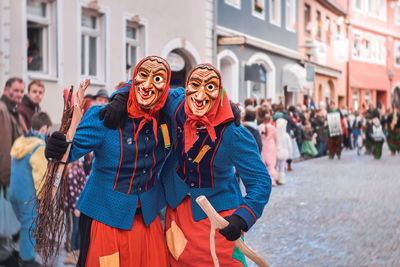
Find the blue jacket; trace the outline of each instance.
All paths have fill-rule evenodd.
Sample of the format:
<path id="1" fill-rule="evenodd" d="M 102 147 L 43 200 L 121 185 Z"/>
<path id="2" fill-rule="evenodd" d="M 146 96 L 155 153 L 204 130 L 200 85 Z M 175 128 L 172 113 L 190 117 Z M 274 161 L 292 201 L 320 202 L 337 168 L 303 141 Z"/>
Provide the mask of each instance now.
<path id="1" fill-rule="evenodd" d="M 174 209 L 179 205 L 186 195 L 190 194 L 192 206 L 193 216 L 196 221 L 206 218 L 205 214 L 194 200 L 199 196 L 204 194 L 217 211 L 237 209 L 233 212 L 245 220 L 249 229 L 262 214 L 264 206 L 268 202 L 271 190 L 271 179 L 266 167 L 260 157 L 257 145 L 253 137 L 245 127 L 235 125 L 231 123 L 215 127 L 217 135 L 216 145 L 205 153 L 203 158 L 210 161 L 212 168 L 195 162 L 190 156 L 191 150 L 186 154 L 180 150 L 179 145 L 183 137 L 183 124 L 187 117 L 184 111 L 184 89 L 179 88 L 171 93 L 164 109 L 167 114 L 174 114 L 172 131 L 174 143 L 174 153 L 167 159 L 166 166 L 162 171 L 161 175 L 166 194 L 168 204 Z M 236 168 L 246 188 L 246 195 L 243 199 L 234 170 Z M 202 145 L 197 145 L 197 154 L 203 148 L 208 136 L 207 132 L 202 139 L 202 133 L 198 132 L 199 137 L 193 147 L 202 140 Z M 180 171 L 183 165 L 186 171 Z M 193 168 L 197 168 L 197 172 L 192 172 Z M 194 156 L 196 155 L 196 151 L 192 151 Z M 207 174 L 211 169 L 211 174 Z"/>
<path id="2" fill-rule="evenodd" d="M 166 205 L 164 193 L 159 178 L 159 172 L 163 166 L 170 149 L 164 145 L 164 138 L 160 125 L 168 123 L 164 115 L 160 113 L 157 133 L 158 143 L 156 143 L 151 122 L 146 123 L 139 133 L 137 142 L 134 141 L 134 135 L 141 119 L 127 118 L 123 128 L 112 130 L 105 127 L 99 117 L 99 113 L 103 106 L 93 106 L 87 112 L 77 128 L 73 141 L 73 148 L 71 149 L 69 161 L 74 161 L 93 150 L 94 156 L 91 173 L 88 178 L 85 186 L 77 202 L 77 206 L 80 211 L 90 217 L 109 226 L 127 230 L 131 229 L 139 199 L 145 224 L 148 225 L 156 218 L 158 211 Z"/>
<path id="3" fill-rule="evenodd" d="M 24 202 L 32 208 L 34 207 L 37 194 L 40 190 L 42 185 L 42 180 L 47 168 L 47 161 L 44 154 L 45 143 L 43 135 L 31 130 L 26 134 L 16 139 L 11 149 L 12 162 L 11 166 L 10 189 L 10 197 L 13 201 Z"/>

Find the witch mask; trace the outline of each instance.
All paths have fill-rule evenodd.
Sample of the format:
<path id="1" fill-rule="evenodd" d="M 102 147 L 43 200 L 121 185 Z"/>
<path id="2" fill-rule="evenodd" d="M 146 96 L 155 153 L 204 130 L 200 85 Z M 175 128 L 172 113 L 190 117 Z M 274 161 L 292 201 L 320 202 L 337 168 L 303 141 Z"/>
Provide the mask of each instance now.
<path id="1" fill-rule="evenodd" d="M 149 58 L 141 63 L 137 70 L 136 75 L 134 78 L 134 84 L 135 94 L 137 102 L 141 108 L 148 109 L 152 108 L 158 101 L 162 95 L 165 89 L 168 82 L 168 69 L 166 65 L 158 60 Z"/>
<path id="2" fill-rule="evenodd" d="M 212 109 L 216 102 L 219 95 L 221 80 L 219 73 L 218 73 L 211 68 L 204 66 L 204 68 L 200 67 L 193 70 L 188 79 L 186 89 L 186 97 L 188 104 L 189 108 L 193 114 L 200 117 L 205 115 Z"/>

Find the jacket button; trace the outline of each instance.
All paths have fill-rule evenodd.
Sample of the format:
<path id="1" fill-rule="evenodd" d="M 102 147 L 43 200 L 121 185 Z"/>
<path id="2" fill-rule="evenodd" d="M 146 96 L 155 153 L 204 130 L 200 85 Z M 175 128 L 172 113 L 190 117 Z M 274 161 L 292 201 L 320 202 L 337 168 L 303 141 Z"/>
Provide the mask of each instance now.
<path id="1" fill-rule="evenodd" d="M 148 129 L 144 132 L 147 134 L 151 133 L 150 132 L 150 130 Z"/>
<path id="2" fill-rule="evenodd" d="M 191 161 L 192 159 L 193 158 L 189 157 L 188 160 Z"/>
<path id="3" fill-rule="evenodd" d="M 147 153 L 143 156 L 146 158 L 149 156 Z"/>
<path id="4" fill-rule="evenodd" d="M 149 141 L 149 137 L 145 137 L 145 141 Z"/>
<path id="5" fill-rule="evenodd" d="M 194 187 L 195 184 L 193 183 L 191 183 L 191 187 Z"/>
<path id="6" fill-rule="evenodd" d="M 143 189 L 140 187 L 139 186 L 138 191 L 141 191 Z"/>
<path id="7" fill-rule="evenodd" d="M 193 173 L 193 169 L 190 169 L 190 173 Z"/>
<path id="8" fill-rule="evenodd" d="M 146 174 L 146 170 L 143 170 L 143 174 Z"/>

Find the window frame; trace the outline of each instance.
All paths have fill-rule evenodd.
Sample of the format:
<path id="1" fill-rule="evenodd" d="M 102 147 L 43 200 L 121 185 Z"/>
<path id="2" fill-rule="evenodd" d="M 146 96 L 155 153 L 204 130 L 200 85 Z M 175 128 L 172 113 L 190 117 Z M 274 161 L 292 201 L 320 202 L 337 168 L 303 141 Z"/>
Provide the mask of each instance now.
<path id="1" fill-rule="evenodd" d="M 396 4 L 394 12 L 395 13 L 394 16 L 394 23 L 399 26 L 400 26 L 400 5 L 398 5 Z"/>
<path id="2" fill-rule="evenodd" d="M 281 27 L 282 23 L 282 19 L 281 14 L 282 13 L 281 6 L 282 5 L 281 0 L 268 0 L 269 2 L 269 20 L 270 24 L 274 25 L 278 27 Z M 276 21 L 272 20 L 272 12 L 274 11 L 276 15 Z M 272 7 L 272 1 L 275 1 L 275 5 L 273 9 Z"/>
<path id="3" fill-rule="evenodd" d="M 80 66 L 78 72 L 80 79 L 83 79 L 87 77 L 90 77 L 93 83 L 91 84 L 105 86 L 107 79 L 107 40 L 108 37 L 107 32 L 107 13 L 102 10 L 95 10 L 83 5 L 79 8 L 80 12 L 79 21 L 78 42 L 79 46 L 78 61 Z M 96 75 L 89 75 L 89 68 L 90 64 L 89 61 L 90 57 L 89 53 L 89 37 L 96 37 Z M 82 26 L 82 19 L 84 14 L 96 17 L 96 29 L 92 29 L 88 27 Z M 85 54 L 85 70 L 83 75 L 82 72 L 82 38 L 83 34 L 85 37 L 85 44 L 84 48 Z"/>
<path id="4" fill-rule="evenodd" d="M 398 40 L 394 40 L 393 44 L 394 46 L 394 50 L 393 48 L 394 54 L 393 52 L 394 58 L 394 67 L 399 68 L 400 68 L 400 39 L 396 39 Z M 399 63 L 396 62 L 396 54 L 399 59 Z M 396 52 L 396 48 L 398 48 L 397 50 Z"/>
<path id="5" fill-rule="evenodd" d="M 241 8 L 241 0 L 224 0 L 224 2 L 225 4 L 240 10 Z"/>
<path id="6" fill-rule="evenodd" d="M 28 13 L 28 2 L 25 0 L 25 15 L 23 18 L 26 35 L 25 33 L 26 42 L 28 42 L 28 23 L 31 22 L 39 25 L 43 29 L 42 38 L 42 47 L 43 51 L 42 56 L 42 70 L 37 71 L 35 70 L 29 70 L 28 65 L 28 51 L 26 47 L 23 47 L 26 57 L 24 57 L 25 61 L 25 69 L 27 74 L 30 79 L 37 79 L 51 81 L 57 81 L 60 76 L 60 70 L 59 63 L 60 65 L 59 53 L 60 53 L 58 40 L 60 38 L 58 29 L 59 21 L 59 0 L 55 1 L 47 0 L 32 0 L 32 2 L 46 3 L 45 17 Z"/>
<path id="7" fill-rule="evenodd" d="M 265 12 L 266 14 L 265 9 L 266 9 L 265 6 L 265 0 L 258 0 L 259 1 L 263 4 L 262 5 L 261 7 L 263 8 L 262 13 L 257 12 L 255 9 L 255 7 L 256 3 L 255 3 L 257 0 L 252 0 L 251 5 L 252 3 L 251 7 L 252 13 L 253 16 L 258 18 L 262 20 L 265 20 Z"/>
<path id="8" fill-rule="evenodd" d="M 297 16 L 297 1 L 295 0 L 285 0 L 285 24 L 286 30 L 293 32 L 296 32 Z M 293 24 L 291 27 L 289 24 L 291 19 L 293 23 Z"/>

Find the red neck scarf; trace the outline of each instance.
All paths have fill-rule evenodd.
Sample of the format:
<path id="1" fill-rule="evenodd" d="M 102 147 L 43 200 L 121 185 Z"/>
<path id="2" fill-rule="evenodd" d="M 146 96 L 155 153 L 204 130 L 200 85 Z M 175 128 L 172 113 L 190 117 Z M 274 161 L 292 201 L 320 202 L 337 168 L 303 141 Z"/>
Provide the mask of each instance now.
<path id="1" fill-rule="evenodd" d="M 134 140 L 137 141 L 138 136 L 139 132 L 147 122 L 152 121 L 153 123 L 153 132 L 155 137 L 156 143 L 158 143 L 157 134 L 157 128 L 159 112 L 163 107 L 165 103 L 168 96 L 169 84 L 170 83 L 171 71 L 170 67 L 166 60 L 160 57 L 156 56 L 148 56 L 140 61 L 137 65 L 133 74 L 132 83 L 129 95 L 127 106 L 128 116 L 133 119 L 140 118 L 144 118 L 140 122 L 139 126 L 134 136 Z M 148 110 L 142 109 L 139 105 L 137 101 L 134 87 L 135 82 L 135 78 L 137 74 L 138 69 L 144 61 L 148 60 L 153 58 L 157 58 L 162 61 L 166 63 L 168 66 L 167 70 L 168 74 L 168 79 L 163 92 L 160 98 L 156 104 Z"/>
<path id="2" fill-rule="evenodd" d="M 222 84 L 222 78 L 220 81 L 219 94 L 217 99 L 210 111 L 206 114 L 200 117 L 197 116 L 192 113 L 188 105 L 187 100 L 184 107 L 187 118 L 184 125 L 185 152 L 188 152 L 195 142 L 197 137 L 197 127 L 202 126 L 206 127 L 206 129 L 212 141 L 214 142 L 216 138 L 216 135 L 214 127 L 218 126 L 220 124 L 233 120 L 234 117 L 231 109 L 229 100 L 226 93 L 224 91 Z M 194 70 L 196 70 L 198 65 L 192 69 L 192 70 L 188 77 L 190 77 Z M 209 64 L 199 64 L 202 65 L 209 65 L 213 67 L 217 70 L 213 65 Z M 221 74 L 217 71 L 217 72 L 221 78 Z M 186 83 L 186 88 L 188 85 L 188 80 Z"/>

